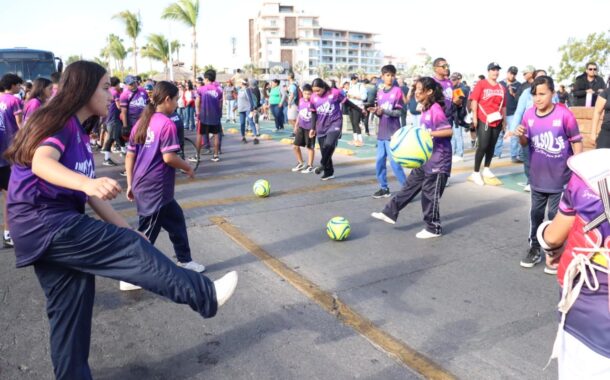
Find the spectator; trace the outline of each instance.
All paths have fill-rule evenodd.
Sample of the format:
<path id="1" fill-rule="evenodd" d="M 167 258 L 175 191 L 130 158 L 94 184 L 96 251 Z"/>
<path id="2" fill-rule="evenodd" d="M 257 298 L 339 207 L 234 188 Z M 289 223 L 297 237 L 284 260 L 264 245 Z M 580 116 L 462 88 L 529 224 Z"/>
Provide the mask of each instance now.
<path id="1" fill-rule="evenodd" d="M 606 86 L 602 77 L 598 75 L 598 68 L 597 64 L 593 62 L 589 62 L 586 66 L 586 71 L 577 77 L 574 83 L 574 89 L 573 93 L 574 97 L 574 106 L 594 107 L 597 97 L 606 87 Z"/>
<path id="2" fill-rule="evenodd" d="M 518 72 L 517 67 L 512 66 L 508 68 L 506 79 L 499 82 L 505 89 L 507 93 L 506 105 L 507 113 L 506 119 L 507 121 L 507 125 L 510 125 L 516 110 L 518 102 L 517 94 L 522 84 L 515 79 Z M 519 140 L 517 136 L 512 136 L 510 140 L 510 147 L 511 161 L 514 163 L 520 163 L 520 153 Z M 496 145 L 494 155 L 501 158 L 505 131 L 502 131 Z"/>
<path id="3" fill-rule="evenodd" d="M 595 105 L 592 122 L 591 133 L 593 136 L 597 132 L 596 129 L 600 122 L 602 115 L 604 115 L 601 124 L 601 128 L 596 140 L 596 149 L 605 148 L 610 148 L 610 102 L 607 101 L 610 96 L 610 88 L 606 88 L 599 96 Z"/>
<path id="4" fill-rule="evenodd" d="M 565 87 L 564 85 L 560 85 L 557 93 L 559 100 L 560 103 L 565 105 L 569 107 L 570 105 L 569 93 L 567 92 Z"/>

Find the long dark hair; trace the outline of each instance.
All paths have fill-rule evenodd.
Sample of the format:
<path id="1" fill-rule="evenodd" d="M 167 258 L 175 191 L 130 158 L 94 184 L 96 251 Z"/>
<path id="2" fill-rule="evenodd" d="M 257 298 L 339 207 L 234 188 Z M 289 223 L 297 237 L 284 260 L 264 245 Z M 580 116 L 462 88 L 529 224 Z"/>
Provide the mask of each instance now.
<path id="1" fill-rule="evenodd" d="M 38 110 L 28 119 L 24 127 L 19 130 L 10 146 L 4 154 L 7 159 L 14 163 L 26 166 L 31 166 L 32 159 L 35 151 L 44 139 L 54 135 L 64 128 L 66 122 L 82 108 L 87 105 L 98 87 L 100 81 L 106 73 L 106 69 L 97 63 L 86 61 L 77 61 L 67 66 L 61 77 L 57 94 L 43 107 Z M 92 128 L 99 120 L 99 116 L 93 115 L 81 124 L 86 128 Z"/>
<path id="2" fill-rule="evenodd" d="M 173 84 L 167 81 L 160 81 L 154 86 L 150 100 L 143 112 L 137 124 L 136 132 L 134 138 L 136 144 L 144 144 L 146 140 L 148 127 L 152 117 L 156 111 L 156 107 L 164 102 L 168 96 L 171 100 L 178 95 L 179 89 Z"/>
<path id="3" fill-rule="evenodd" d="M 313 87 L 323 88 L 325 94 L 329 89 L 330 91 L 330 87 L 327 82 L 326 82 L 321 78 L 317 78 L 315 79 L 314 79 L 311 85 L 313 89 Z"/>
<path id="4" fill-rule="evenodd" d="M 44 91 L 47 87 L 52 85 L 52 83 L 49 79 L 40 77 L 34 80 L 32 89 L 30 93 L 30 100 L 35 98 L 41 101 L 41 103 L 45 103 L 48 99 L 45 96 Z"/>
<path id="5" fill-rule="evenodd" d="M 445 99 L 442 88 L 433 78 L 429 77 L 423 77 L 416 81 L 421 83 L 423 91 L 433 90 L 432 94 L 426 98 L 424 102 L 422 103 L 424 110 L 427 110 L 435 103 L 439 104 L 444 111 L 445 105 Z"/>

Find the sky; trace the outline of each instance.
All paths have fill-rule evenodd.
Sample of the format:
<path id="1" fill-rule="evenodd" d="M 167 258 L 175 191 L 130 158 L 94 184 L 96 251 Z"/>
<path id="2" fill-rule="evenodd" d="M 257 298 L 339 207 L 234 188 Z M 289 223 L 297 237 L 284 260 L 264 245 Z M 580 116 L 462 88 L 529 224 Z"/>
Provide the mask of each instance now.
<path id="1" fill-rule="evenodd" d="M 387 0 L 289 0 L 281 3 L 291 4 L 306 12 L 319 15 L 321 27 L 341 28 L 378 33 L 379 48 L 385 55 L 411 57 L 423 48 L 434 58 L 442 55 L 450 63 L 452 71 L 475 74 L 485 74 L 487 64 L 493 61 L 500 63 L 504 70 L 513 65 L 519 68 L 531 65 L 541 68 L 558 67 L 561 56 L 557 49 L 571 38 L 584 39 L 589 33 L 608 31 L 608 15 L 610 11 L 610 1 L 606 0 L 514 0 L 503 2 L 476 0 L 391 1 Z M 160 15 L 171 0 L 20 0 L 0 0 L 0 6 L 4 16 L 0 48 L 21 47 L 49 50 L 65 59 L 71 55 L 80 55 L 87 60 L 98 56 L 108 34 L 113 33 L 123 36 L 126 47 L 132 46 L 120 21 L 111 19 L 113 15 L 124 10 L 139 12 L 143 23 L 143 31 L 137 42 L 143 46 L 149 33 L 165 34 L 170 40 L 179 39 L 186 45 L 180 52 L 181 61 L 191 62 L 190 30 L 175 22 L 161 20 Z M 211 1 L 201 0 L 198 33 L 198 65 L 212 64 L 217 68 L 237 68 L 249 62 L 248 43 L 248 19 L 255 17 L 260 7 L 261 0 L 238 1 L 234 0 Z M 150 68 L 149 60 L 140 60 L 138 65 L 146 71 Z M 232 54 L 231 37 L 237 38 L 236 55 Z M 153 69 L 160 70 L 161 64 L 153 64 Z M 126 64 L 131 65 L 132 59 L 128 56 Z"/>

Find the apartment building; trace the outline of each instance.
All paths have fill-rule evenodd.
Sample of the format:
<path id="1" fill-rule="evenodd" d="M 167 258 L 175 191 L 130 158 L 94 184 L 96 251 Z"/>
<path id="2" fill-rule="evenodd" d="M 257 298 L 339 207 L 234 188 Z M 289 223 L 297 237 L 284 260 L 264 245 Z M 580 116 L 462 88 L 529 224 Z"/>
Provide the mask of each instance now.
<path id="1" fill-rule="evenodd" d="M 249 44 L 251 63 L 268 73 L 272 73 L 279 67 L 285 70 L 293 69 L 302 75 L 308 77 L 317 75 L 317 66 L 322 64 L 331 70 L 341 66 L 351 72 L 362 71 L 369 73 L 374 73 L 378 71 L 383 62 L 383 56 L 376 46 L 376 34 L 372 33 L 333 29 L 320 26 L 318 16 L 298 9 L 292 5 L 285 5 L 278 2 L 263 2 L 257 17 L 249 20 Z"/>

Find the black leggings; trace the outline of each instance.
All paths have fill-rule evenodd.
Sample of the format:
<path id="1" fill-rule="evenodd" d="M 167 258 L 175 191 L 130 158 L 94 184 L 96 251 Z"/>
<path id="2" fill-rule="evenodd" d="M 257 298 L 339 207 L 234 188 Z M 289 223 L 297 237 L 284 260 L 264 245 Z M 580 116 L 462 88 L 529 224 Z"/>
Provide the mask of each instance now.
<path id="1" fill-rule="evenodd" d="M 338 143 L 338 141 L 341 137 L 341 131 L 332 131 L 334 132 L 329 132 L 324 136 L 318 137 L 318 141 L 320 148 L 321 154 L 321 158 L 320 162 L 325 175 L 334 175 L 334 168 L 332 160 L 332 156 Z"/>
<path id="2" fill-rule="evenodd" d="M 502 131 L 502 127 L 499 125 L 495 127 L 491 127 L 479 120 L 477 128 L 477 149 L 475 155 L 475 160 L 474 171 L 479 172 L 484 157 L 485 159 L 484 167 L 489 167 L 493 157 L 495 146 L 501 131 Z"/>
<path id="3" fill-rule="evenodd" d="M 361 131 L 360 124 L 362 117 L 362 111 L 360 108 L 354 107 L 349 107 L 349 115 L 353 130 L 353 133 L 357 134 L 361 134 L 362 132 Z"/>

